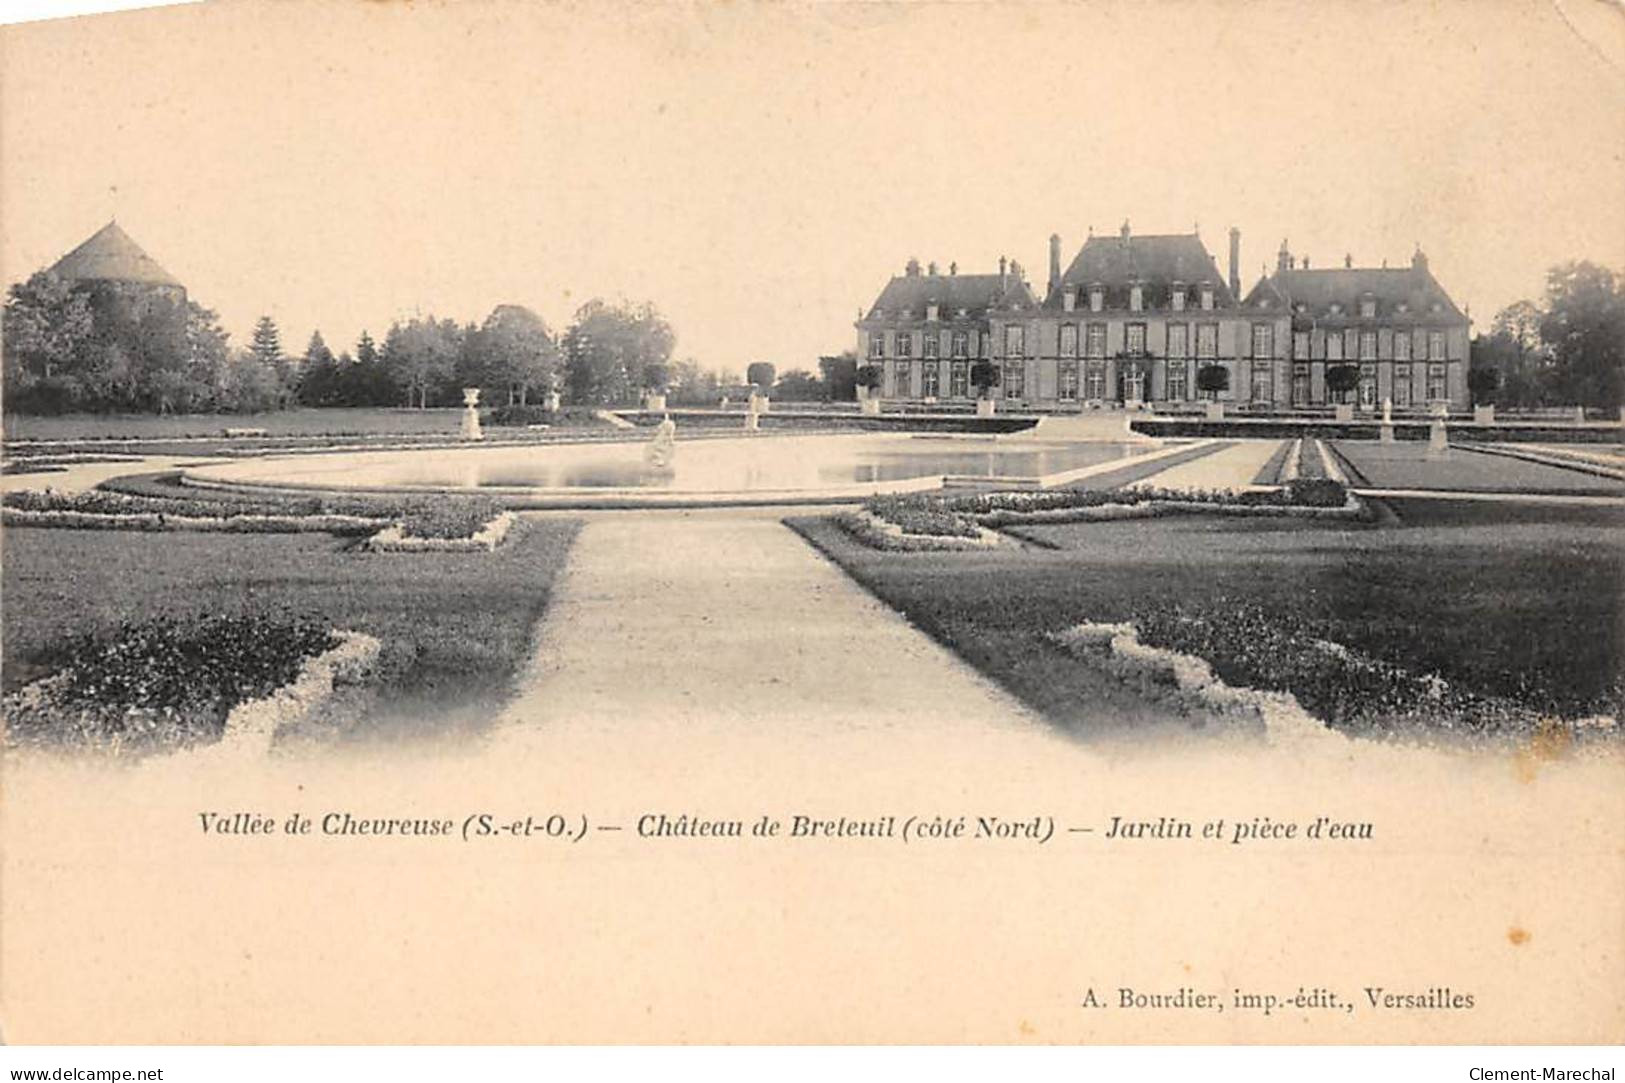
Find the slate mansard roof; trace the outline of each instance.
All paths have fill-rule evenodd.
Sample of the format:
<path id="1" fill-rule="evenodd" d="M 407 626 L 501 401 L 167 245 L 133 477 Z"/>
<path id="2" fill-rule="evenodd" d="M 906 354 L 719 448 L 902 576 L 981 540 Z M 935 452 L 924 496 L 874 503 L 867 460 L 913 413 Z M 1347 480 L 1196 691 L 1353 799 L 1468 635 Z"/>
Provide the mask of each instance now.
<path id="1" fill-rule="evenodd" d="M 116 222 L 111 222 L 59 260 L 50 270 L 68 281 L 107 281 L 133 283 L 184 289 L 183 285 L 139 247 Z"/>
<path id="2" fill-rule="evenodd" d="M 1135 235 L 1126 233 L 1114 236 L 1090 236 L 1061 276 L 1060 284 L 1045 300 L 1045 309 L 1061 310 L 1065 292 L 1097 285 L 1104 287 L 1106 308 L 1127 308 L 1130 286 L 1140 284 L 1144 303 L 1148 308 L 1165 306 L 1176 281 L 1189 293 L 1205 282 L 1213 287 L 1215 309 L 1233 307 L 1236 302 L 1225 277 L 1197 234 Z"/>
<path id="3" fill-rule="evenodd" d="M 863 321 L 925 320 L 929 303 L 937 303 L 939 320 L 945 322 L 956 320 L 984 320 L 990 312 L 1037 309 L 1039 303 L 1027 283 L 1017 274 L 923 274 L 917 273 L 893 277 L 867 312 Z"/>
<path id="4" fill-rule="evenodd" d="M 1302 268 L 1280 269 L 1257 284 L 1246 299 L 1247 307 L 1289 307 L 1295 315 L 1321 319 L 1361 321 L 1361 301 L 1375 300 L 1375 320 L 1390 322 L 1397 318 L 1419 323 L 1464 323 L 1467 319 L 1428 270 L 1425 258 L 1419 254 L 1409 267 L 1396 268 Z"/>

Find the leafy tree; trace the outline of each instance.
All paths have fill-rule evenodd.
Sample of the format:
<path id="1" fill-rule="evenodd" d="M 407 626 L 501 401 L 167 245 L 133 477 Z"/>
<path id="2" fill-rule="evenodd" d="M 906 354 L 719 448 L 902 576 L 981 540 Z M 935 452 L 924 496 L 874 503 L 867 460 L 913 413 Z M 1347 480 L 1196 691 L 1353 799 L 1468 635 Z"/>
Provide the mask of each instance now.
<path id="1" fill-rule="evenodd" d="M 644 364 L 641 375 L 641 380 L 644 390 L 657 394 L 665 392 L 670 382 L 670 368 L 663 362 L 651 362 Z"/>
<path id="2" fill-rule="evenodd" d="M 1326 370 L 1325 379 L 1326 388 L 1337 396 L 1336 402 L 1348 402 L 1347 396 L 1357 387 L 1359 379 L 1359 369 L 1355 364 L 1333 364 Z"/>
<path id="3" fill-rule="evenodd" d="M 405 324 L 395 323 L 387 334 L 380 360 L 396 387 L 404 391 L 407 405 L 426 409 L 431 398 L 443 399 L 455 373 L 456 363 L 462 351 L 462 330 L 454 320 L 438 320 L 429 316 L 413 318 Z"/>
<path id="4" fill-rule="evenodd" d="M 856 369 L 854 381 L 857 386 L 861 386 L 872 392 L 878 390 L 883 384 L 883 367 L 876 364 L 867 364 Z"/>
<path id="5" fill-rule="evenodd" d="M 558 366 L 559 352 L 554 336 L 540 316 L 524 306 L 506 304 L 495 307 L 480 327 L 467 334 L 467 351 L 471 382 L 486 389 L 493 399 L 498 392 L 512 405 L 525 405 L 533 392 L 544 392 L 552 386 Z"/>
<path id="6" fill-rule="evenodd" d="M 855 351 L 848 350 L 838 355 L 821 357 L 819 363 L 822 380 L 831 401 L 853 401 L 856 397 L 857 375 L 858 366 Z"/>
<path id="7" fill-rule="evenodd" d="M 773 393 L 774 397 L 785 401 L 796 402 L 806 402 L 821 401 L 826 398 L 827 390 L 825 383 L 809 371 L 801 369 L 792 369 L 778 376 Z"/>
<path id="8" fill-rule="evenodd" d="M 59 412 L 80 406 L 85 391 L 78 369 L 84 357 L 92 330 L 92 314 L 86 296 L 52 273 L 44 270 L 10 288 L 4 312 L 3 331 L 4 383 L 8 408 Z"/>
<path id="9" fill-rule="evenodd" d="M 1472 401 L 1475 405 L 1494 402 L 1496 393 L 1500 385 L 1500 373 L 1494 366 L 1471 364 L 1467 376 L 1467 385 Z"/>
<path id="10" fill-rule="evenodd" d="M 1201 366 L 1198 370 L 1196 383 L 1198 391 L 1215 398 L 1219 392 L 1229 389 L 1230 377 L 1229 371 L 1224 365 L 1209 364 Z"/>
<path id="11" fill-rule="evenodd" d="M 747 367 L 746 374 L 747 383 L 754 386 L 764 395 L 770 391 L 774 382 L 776 368 L 771 362 L 751 362 Z"/>
<path id="12" fill-rule="evenodd" d="M 1551 349 L 1554 374 L 1554 389 L 1564 403 L 1616 410 L 1625 398 L 1625 300 L 1620 283 L 1612 271 L 1587 261 L 1576 261 L 1554 267 L 1548 272 L 1544 315 L 1540 321 L 1540 339 Z"/>
<path id="13" fill-rule="evenodd" d="M 676 339 L 671 327 L 652 304 L 609 303 L 596 298 L 579 308 L 563 342 L 563 361 L 566 383 L 571 401 L 588 405 L 605 405 L 630 401 L 642 383 L 645 366 L 667 364 Z"/>
<path id="14" fill-rule="evenodd" d="M 999 367 L 992 362 L 984 359 L 976 362 L 972 365 L 969 374 L 970 383 L 977 391 L 977 398 L 992 398 L 992 390 L 1000 385 L 1002 377 Z"/>

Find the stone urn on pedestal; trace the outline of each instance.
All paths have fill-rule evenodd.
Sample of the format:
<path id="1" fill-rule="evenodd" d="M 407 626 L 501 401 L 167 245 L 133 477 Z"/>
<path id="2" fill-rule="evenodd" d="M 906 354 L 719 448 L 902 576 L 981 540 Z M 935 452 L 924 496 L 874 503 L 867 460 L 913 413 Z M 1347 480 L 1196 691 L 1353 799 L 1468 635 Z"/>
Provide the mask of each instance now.
<path id="1" fill-rule="evenodd" d="M 1446 456 L 1448 449 L 1447 423 L 1448 407 L 1442 400 L 1433 403 L 1430 413 L 1429 438 L 1427 457 L 1431 459 L 1440 459 Z"/>
<path id="2" fill-rule="evenodd" d="M 1380 430 L 1380 443 L 1391 444 L 1395 442 L 1395 435 L 1391 412 L 1392 403 L 1390 398 L 1384 398 L 1383 403 Z"/>
<path id="3" fill-rule="evenodd" d="M 480 397 L 480 388 L 464 388 L 462 392 L 465 405 L 461 423 L 461 433 L 463 440 L 478 441 L 484 439 L 477 405 Z"/>

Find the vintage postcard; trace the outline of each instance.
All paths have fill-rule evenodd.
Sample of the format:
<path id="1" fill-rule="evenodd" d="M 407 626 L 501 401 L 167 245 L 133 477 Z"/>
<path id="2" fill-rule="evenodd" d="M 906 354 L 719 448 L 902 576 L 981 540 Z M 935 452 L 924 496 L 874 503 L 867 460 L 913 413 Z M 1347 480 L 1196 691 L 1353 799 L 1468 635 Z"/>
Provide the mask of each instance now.
<path id="1" fill-rule="evenodd" d="M 579 3 L 224 0 L 0 28 L 0 271 L 5 276 L 0 1034 L 25 1044 L 1615 1044 L 1625 1037 L 1625 549 L 1625 130 L 1625 14 L 1599 0 L 1355 3 Z"/>

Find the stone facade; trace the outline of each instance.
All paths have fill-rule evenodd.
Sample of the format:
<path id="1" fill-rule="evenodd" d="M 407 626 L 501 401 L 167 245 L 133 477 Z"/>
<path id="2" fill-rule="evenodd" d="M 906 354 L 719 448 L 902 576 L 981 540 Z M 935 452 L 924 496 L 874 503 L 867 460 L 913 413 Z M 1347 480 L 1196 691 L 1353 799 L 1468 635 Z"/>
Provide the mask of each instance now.
<path id="1" fill-rule="evenodd" d="M 1176 407 L 1210 398 L 1268 412 L 1327 405 L 1326 360 L 1347 348 L 1365 368 L 1353 398 L 1370 410 L 1392 396 L 1398 408 L 1444 399 L 1454 408 L 1466 409 L 1467 321 L 1432 278 L 1421 255 L 1404 271 L 1346 269 L 1336 273 L 1298 269 L 1284 250 L 1276 274 L 1262 279 L 1243 302 L 1237 272 L 1240 237 L 1231 230 L 1229 275 L 1225 277 L 1197 234 L 1135 236 L 1126 223 L 1115 237 L 1090 237 L 1063 271 L 1059 236 L 1051 236 L 1048 286 L 1040 303 L 1017 265 L 1001 260 L 999 274 L 960 275 L 952 264 L 946 276 L 912 261 L 857 322 L 859 358 L 883 366 L 883 397 L 940 403 L 973 399 L 967 365 L 984 357 L 1002 369 L 997 396 L 1007 407 L 1067 410 L 1097 405 L 1151 403 Z M 1203 369 L 1223 371 L 1222 390 L 1202 391 Z M 1411 340 L 1396 348 L 1400 333 Z"/>

